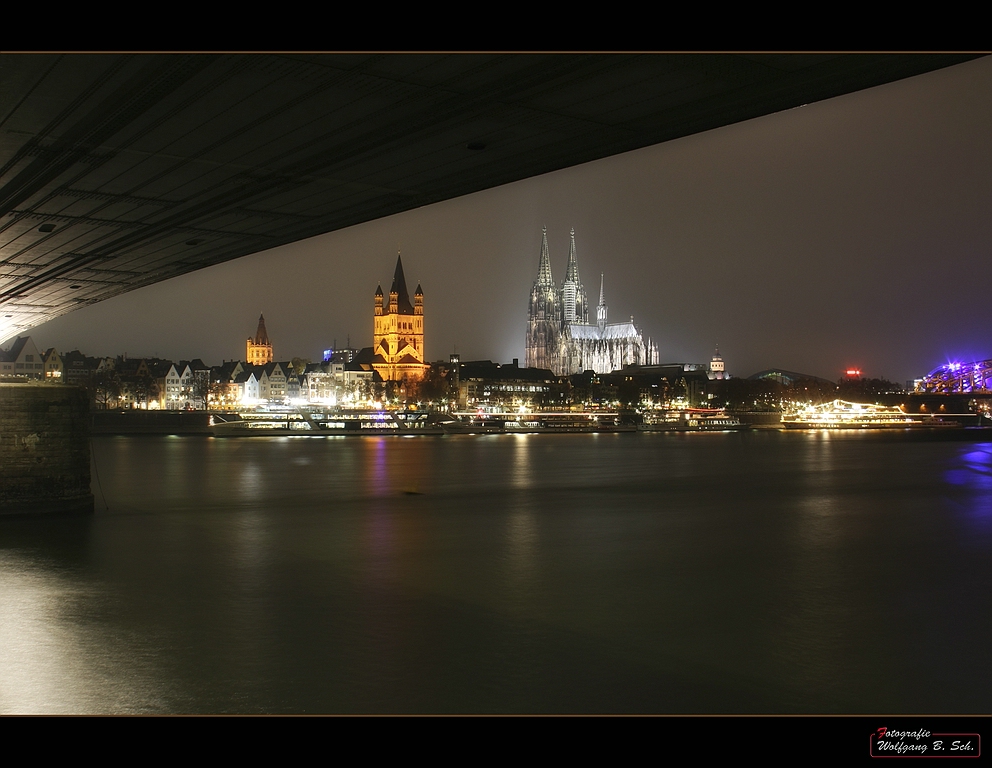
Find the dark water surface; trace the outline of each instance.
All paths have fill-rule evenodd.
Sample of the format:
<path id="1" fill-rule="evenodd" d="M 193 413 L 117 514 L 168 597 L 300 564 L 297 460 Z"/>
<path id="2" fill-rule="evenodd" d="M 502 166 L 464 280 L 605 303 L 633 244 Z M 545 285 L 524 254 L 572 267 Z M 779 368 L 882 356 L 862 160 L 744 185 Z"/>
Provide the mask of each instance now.
<path id="1" fill-rule="evenodd" d="M 246 438 L 108 437 L 95 439 L 97 513 L 88 519 L 4 519 L 0 525 L 0 712 L 334 713 L 357 712 L 963 713 L 992 711 L 992 440 L 971 434 L 757 432 L 746 434 L 499 435 L 402 438 Z"/>

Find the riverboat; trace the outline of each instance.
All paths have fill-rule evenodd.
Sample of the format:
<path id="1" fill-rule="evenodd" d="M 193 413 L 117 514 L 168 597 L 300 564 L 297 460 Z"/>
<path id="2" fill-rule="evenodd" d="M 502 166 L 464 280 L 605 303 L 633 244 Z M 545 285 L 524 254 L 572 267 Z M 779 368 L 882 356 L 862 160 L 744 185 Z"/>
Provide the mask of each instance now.
<path id="1" fill-rule="evenodd" d="M 579 433 L 602 432 L 633 432 L 637 430 L 636 424 L 629 422 L 616 412 L 540 412 L 536 413 L 492 412 L 455 412 L 450 420 L 442 423 L 444 431 L 455 434 L 502 433 Z"/>
<path id="2" fill-rule="evenodd" d="M 782 426 L 787 429 L 899 429 L 922 428 L 959 428 L 963 425 L 959 422 L 929 415 L 908 415 L 897 406 L 885 406 L 873 404 L 861 404 L 837 399 L 830 403 L 805 408 L 782 416 Z"/>
<path id="3" fill-rule="evenodd" d="M 214 414 L 211 419 L 211 428 L 214 435 L 220 437 L 292 436 L 373 435 L 441 435 L 444 431 L 436 415 L 423 411 L 349 410 L 334 410 L 314 408 L 295 408 L 282 411 L 256 411 L 233 414 Z"/>
<path id="4" fill-rule="evenodd" d="M 738 418 L 731 416 L 723 409 L 704 409 L 699 408 L 646 414 L 643 421 L 637 428 L 641 431 L 737 431 L 750 429 L 750 425 L 741 422 Z"/>

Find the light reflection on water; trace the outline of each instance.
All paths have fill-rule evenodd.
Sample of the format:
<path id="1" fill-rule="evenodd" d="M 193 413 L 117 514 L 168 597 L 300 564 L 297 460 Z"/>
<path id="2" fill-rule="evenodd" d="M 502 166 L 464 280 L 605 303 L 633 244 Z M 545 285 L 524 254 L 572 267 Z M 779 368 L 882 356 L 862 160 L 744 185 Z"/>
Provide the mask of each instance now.
<path id="1" fill-rule="evenodd" d="M 2 651 L 2 672 L 0 676 L 0 714 L 51 714 L 89 712 L 135 713 L 163 711 L 165 702 L 161 694 L 167 686 L 155 678 L 155 669 L 122 639 L 88 623 L 85 606 L 106 601 L 106 595 L 53 566 L 17 552 L 1 551 L 0 556 L 0 647 Z"/>
<path id="2" fill-rule="evenodd" d="M 963 501 L 968 522 L 977 529 L 992 530 L 992 443 L 977 443 L 961 447 L 957 460 L 952 462 L 952 467 L 944 472 L 944 476 L 947 482 L 953 485 L 962 487 L 968 493 Z"/>
<path id="3" fill-rule="evenodd" d="M 100 438 L 93 445 L 108 511 L 74 522 L 4 521 L 0 529 L 0 648 L 5 648 L 0 707 L 5 712 L 744 712 L 988 711 L 992 671 L 986 647 L 992 624 L 992 529 L 992 444 L 892 435 L 764 432 L 751 434 L 494 435 L 435 438 L 226 439 Z"/>

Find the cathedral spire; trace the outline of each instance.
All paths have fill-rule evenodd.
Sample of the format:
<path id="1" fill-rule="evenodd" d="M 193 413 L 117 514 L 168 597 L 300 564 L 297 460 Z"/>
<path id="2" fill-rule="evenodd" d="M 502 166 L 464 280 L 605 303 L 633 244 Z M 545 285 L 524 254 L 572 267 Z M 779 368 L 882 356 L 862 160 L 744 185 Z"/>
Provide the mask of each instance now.
<path id="1" fill-rule="evenodd" d="M 602 333 L 607 323 L 607 307 L 605 302 L 604 279 L 603 273 L 601 273 L 601 287 L 599 303 L 597 310 L 597 323 Z"/>
<path id="2" fill-rule="evenodd" d="M 567 268 L 566 277 L 566 281 L 571 281 L 580 286 L 576 255 L 574 227 L 570 233 L 570 243 Z"/>
<path id="3" fill-rule="evenodd" d="M 547 241 L 546 226 L 542 228 L 542 241 L 537 284 L 541 286 L 550 286 L 554 285 L 551 269 L 549 250 Z"/>
<path id="4" fill-rule="evenodd" d="M 571 233 L 569 253 L 566 277 L 561 287 L 562 305 L 562 321 L 567 324 L 587 324 L 589 320 L 589 308 L 585 290 L 580 281 L 578 271 L 575 244 L 574 227 Z"/>

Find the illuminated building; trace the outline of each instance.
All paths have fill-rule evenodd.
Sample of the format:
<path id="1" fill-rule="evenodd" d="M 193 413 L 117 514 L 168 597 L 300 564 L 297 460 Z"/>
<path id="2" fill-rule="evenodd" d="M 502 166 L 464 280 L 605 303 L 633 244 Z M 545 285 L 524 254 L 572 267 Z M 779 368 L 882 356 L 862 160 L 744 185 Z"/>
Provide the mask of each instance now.
<path id="1" fill-rule="evenodd" d="M 723 379 L 726 377 L 724 361 L 717 348 L 707 368 L 707 378 L 710 380 L 719 379 Z"/>
<path id="2" fill-rule="evenodd" d="M 271 362 L 261 367 L 253 369 L 258 382 L 258 396 L 259 400 L 271 403 L 283 403 L 287 396 L 287 385 L 289 377 L 286 372 L 292 370 L 290 363 L 286 362 L 281 363 Z"/>
<path id="3" fill-rule="evenodd" d="M 260 315 L 257 329 L 255 337 L 247 339 L 246 350 L 246 360 L 249 365 L 266 365 L 273 362 L 274 358 L 272 345 L 267 333 L 264 321 L 264 316 Z"/>
<path id="4" fill-rule="evenodd" d="M 414 301 L 411 305 L 406 285 L 401 259 L 398 255 L 393 279 L 387 303 L 380 285 L 374 294 L 374 329 L 372 367 L 384 381 L 420 380 L 428 367 L 424 362 L 424 324 L 423 293 L 419 283 L 414 296 Z"/>
<path id="5" fill-rule="evenodd" d="M 308 402 L 335 405 L 349 403 L 357 403 L 370 393 L 374 375 L 373 369 L 363 370 L 359 364 L 329 362 L 321 364 L 308 365 L 301 386 L 301 396 L 305 394 Z"/>
<path id="6" fill-rule="evenodd" d="M 542 231 L 542 243 L 538 275 L 531 292 L 526 339 L 526 366 L 549 369 L 557 375 L 568 375 L 588 370 L 600 373 L 609 373 L 629 365 L 651 365 L 657 360 L 657 350 L 653 342 L 644 339 L 631 318 L 629 322 L 608 323 L 603 276 L 595 323 L 589 323 L 590 310 L 586 292 L 579 277 L 573 228 L 565 278 L 560 288 L 554 284 L 545 227 Z"/>
<path id="7" fill-rule="evenodd" d="M 459 408 L 492 408 L 517 410 L 518 408 L 537 409 L 564 405 L 568 381 L 554 375 L 547 369 L 519 368 L 517 358 L 511 364 L 496 364 L 489 360 L 468 362 L 452 361 L 451 365 L 457 373 L 457 403 Z"/>

